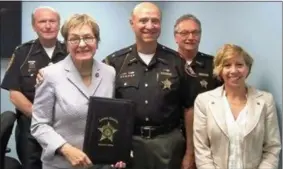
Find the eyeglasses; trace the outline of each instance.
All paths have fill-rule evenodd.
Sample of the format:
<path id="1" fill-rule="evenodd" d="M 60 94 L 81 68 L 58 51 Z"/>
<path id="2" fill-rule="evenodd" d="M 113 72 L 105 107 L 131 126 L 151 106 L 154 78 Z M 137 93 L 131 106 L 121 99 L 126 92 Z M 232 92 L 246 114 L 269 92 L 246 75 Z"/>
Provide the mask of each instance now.
<path id="1" fill-rule="evenodd" d="M 75 38 L 72 38 L 68 40 L 72 45 L 79 45 L 82 39 L 86 44 L 93 44 L 94 43 L 96 38 L 94 37 L 79 37 Z"/>
<path id="2" fill-rule="evenodd" d="M 199 36 L 201 32 L 202 31 L 196 30 L 192 31 L 183 31 L 177 32 L 176 30 L 176 33 L 182 35 L 180 36 L 186 37 L 190 35 L 191 33 L 193 37 Z"/>

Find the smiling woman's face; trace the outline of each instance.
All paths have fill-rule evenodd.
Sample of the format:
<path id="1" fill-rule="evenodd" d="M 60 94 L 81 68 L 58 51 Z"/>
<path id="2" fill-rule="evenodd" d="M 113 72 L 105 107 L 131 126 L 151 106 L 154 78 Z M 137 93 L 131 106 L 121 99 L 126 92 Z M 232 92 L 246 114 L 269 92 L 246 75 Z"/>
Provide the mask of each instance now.
<path id="1" fill-rule="evenodd" d="M 74 61 L 78 61 L 91 60 L 95 54 L 97 49 L 97 42 L 94 34 L 92 30 L 90 25 L 84 24 L 86 25 L 80 25 L 76 27 L 70 29 L 68 33 L 68 52 L 69 50 L 71 56 Z"/>

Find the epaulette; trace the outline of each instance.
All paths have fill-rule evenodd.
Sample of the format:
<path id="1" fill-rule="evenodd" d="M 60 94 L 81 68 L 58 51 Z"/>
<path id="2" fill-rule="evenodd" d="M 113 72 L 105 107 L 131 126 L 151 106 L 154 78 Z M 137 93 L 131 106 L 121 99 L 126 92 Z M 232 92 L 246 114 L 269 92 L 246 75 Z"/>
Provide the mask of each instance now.
<path id="1" fill-rule="evenodd" d="M 179 56 L 179 53 L 176 51 L 170 48 L 160 44 L 160 46 L 161 46 L 163 50 L 167 51 L 177 56 Z"/>
<path id="2" fill-rule="evenodd" d="M 106 57 L 103 61 L 105 63 L 109 65 L 110 64 L 110 60 L 115 57 L 118 57 L 126 54 L 132 51 L 132 47 L 133 47 L 132 45 L 127 47 L 114 52 Z"/>
<path id="3" fill-rule="evenodd" d="M 209 59 L 213 59 L 214 57 L 214 56 L 200 52 L 199 53 L 201 57 L 205 57 Z"/>
<path id="4" fill-rule="evenodd" d="M 35 40 L 31 40 L 29 41 L 28 41 L 17 46 L 15 49 L 16 50 L 22 47 L 24 47 L 35 43 Z"/>
<path id="5" fill-rule="evenodd" d="M 107 57 L 116 57 L 124 55 L 132 51 L 133 47 L 132 45 L 127 47 L 114 52 Z"/>
<path id="6" fill-rule="evenodd" d="M 6 70 L 7 71 L 8 71 L 15 59 L 15 52 L 21 48 L 27 47 L 28 46 L 36 42 L 34 41 L 36 40 L 32 40 L 21 44 L 16 47 L 11 57 L 7 67 Z"/>

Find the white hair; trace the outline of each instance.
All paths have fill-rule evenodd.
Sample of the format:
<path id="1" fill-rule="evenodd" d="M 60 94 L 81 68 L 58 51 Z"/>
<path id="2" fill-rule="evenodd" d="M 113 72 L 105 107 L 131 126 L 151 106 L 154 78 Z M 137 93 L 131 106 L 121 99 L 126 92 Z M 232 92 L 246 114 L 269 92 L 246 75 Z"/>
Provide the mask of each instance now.
<path id="1" fill-rule="evenodd" d="M 37 11 L 41 9 L 48 9 L 52 11 L 57 14 L 59 22 L 60 22 L 60 16 L 58 12 L 58 11 L 53 8 L 49 6 L 40 6 L 36 8 L 35 8 L 32 13 L 31 20 L 32 18 L 32 24 L 34 24 L 34 16 Z"/>
<path id="2" fill-rule="evenodd" d="M 37 10 L 42 9 L 48 9 L 56 13 L 58 13 L 55 9 L 49 6 L 40 6 L 36 8 L 35 8 L 32 14 L 34 15 Z"/>

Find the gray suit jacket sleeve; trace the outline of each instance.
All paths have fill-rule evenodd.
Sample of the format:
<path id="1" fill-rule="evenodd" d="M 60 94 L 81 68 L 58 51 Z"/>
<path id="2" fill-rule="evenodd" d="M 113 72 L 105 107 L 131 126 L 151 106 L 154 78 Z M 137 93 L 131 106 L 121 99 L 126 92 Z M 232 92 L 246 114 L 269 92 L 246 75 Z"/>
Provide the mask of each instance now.
<path id="1" fill-rule="evenodd" d="M 38 86 L 36 90 L 35 98 L 33 106 L 32 116 L 31 129 L 31 133 L 39 143 L 42 147 L 46 155 L 47 153 L 49 157 L 53 157 L 54 154 L 56 150 L 64 144 L 66 143 L 66 140 L 53 129 L 52 125 L 52 121 L 54 114 L 55 96 L 54 85 L 51 80 L 52 76 L 48 76 L 48 70 L 45 70 L 44 75 L 44 80 L 41 85 Z"/>

